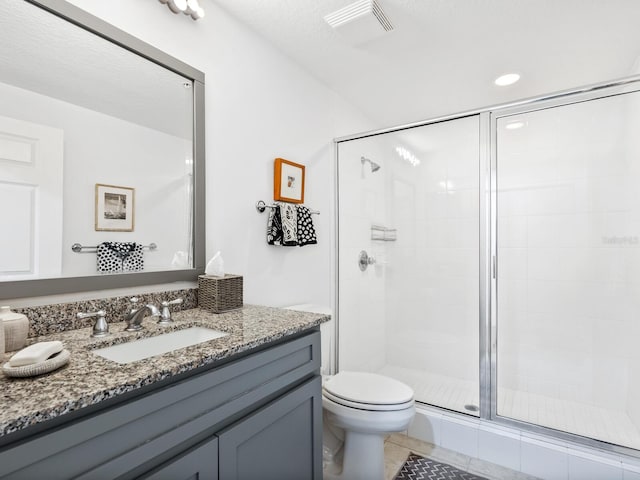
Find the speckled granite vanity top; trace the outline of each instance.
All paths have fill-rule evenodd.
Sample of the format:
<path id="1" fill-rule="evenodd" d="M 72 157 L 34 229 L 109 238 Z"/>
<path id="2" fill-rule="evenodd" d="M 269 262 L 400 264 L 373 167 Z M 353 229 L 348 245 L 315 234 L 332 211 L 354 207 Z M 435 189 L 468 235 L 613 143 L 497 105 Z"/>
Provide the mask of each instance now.
<path id="1" fill-rule="evenodd" d="M 100 339 L 90 337 L 91 328 L 84 328 L 29 339 L 29 343 L 60 339 L 71 353 L 70 364 L 58 370 L 35 378 L 9 378 L 0 372 L 0 436 L 10 433 L 139 388 L 181 373 L 222 360 L 233 355 L 317 326 L 330 319 L 327 315 L 265 307 L 245 305 L 242 309 L 222 314 L 213 314 L 197 308 L 173 313 L 175 323 L 168 327 L 158 327 L 153 319 L 147 318 L 143 322 L 144 330 L 136 333 L 124 332 L 124 322 L 110 323 L 111 336 Z M 112 362 L 96 355 L 91 350 L 127 341 L 131 339 L 147 337 L 192 326 L 202 326 L 229 333 L 227 336 L 165 354 L 124 365 Z M 8 354 L 3 362 L 8 360 Z"/>

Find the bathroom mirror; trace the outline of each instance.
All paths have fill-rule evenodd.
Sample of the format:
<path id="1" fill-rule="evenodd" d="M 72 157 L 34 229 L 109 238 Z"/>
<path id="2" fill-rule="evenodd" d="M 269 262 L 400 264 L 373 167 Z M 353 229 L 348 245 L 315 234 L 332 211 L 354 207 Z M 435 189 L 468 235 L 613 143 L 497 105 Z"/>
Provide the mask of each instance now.
<path id="1" fill-rule="evenodd" d="M 0 243 L 0 299 L 5 299 L 161 283 L 195 279 L 204 269 L 204 74 L 67 2 L 56 0 L 3 0 L 0 4 L 0 199 L 3 209 Z M 141 263 L 126 262 L 106 268 L 98 265 L 96 247 L 107 242 L 118 242 L 142 246 Z M 126 258 L 128 254 L 117 254 L 116 259 Z"/>

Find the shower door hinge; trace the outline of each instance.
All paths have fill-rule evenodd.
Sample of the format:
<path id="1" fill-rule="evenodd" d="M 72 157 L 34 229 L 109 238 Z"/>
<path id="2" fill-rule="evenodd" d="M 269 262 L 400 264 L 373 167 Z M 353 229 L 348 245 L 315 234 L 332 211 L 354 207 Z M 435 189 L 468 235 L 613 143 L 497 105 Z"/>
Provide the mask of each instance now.
<path id="1" fill-rule="evenodd" d="M 497 275 L 497 270 L 496 255 L 492 256 L 492 275 L 493 279 L 496 279 Z"/>

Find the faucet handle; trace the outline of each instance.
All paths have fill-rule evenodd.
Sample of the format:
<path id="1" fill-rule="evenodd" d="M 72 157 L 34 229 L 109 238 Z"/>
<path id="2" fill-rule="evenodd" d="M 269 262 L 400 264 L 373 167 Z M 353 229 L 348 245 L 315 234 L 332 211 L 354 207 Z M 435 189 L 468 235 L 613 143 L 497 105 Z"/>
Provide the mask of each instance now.
<path id="1" fill-rule="evenodd" d="M 106 313 L 104 310 L 99 310 L 95 312 L 87 312 L 89 313 L 81 312 L 77 313 L 77 318 L 82 319 L 94 317 L 98 317 L 93 327 L 91 337 L 103 337 L 109 335 L 109 326 L 105 319 Z"/>
<path id="2" fill-rule="evenodd" d="M 183 299 L 181 298 L 177 298 L 177 299 L 170 301 L 164 301 L 160 304 L 164 307 L 166 306 L 173 305 L 181 304 L 183 303 Z"/>
<path id="3" fill-rule="evenodd" d="M 158 322 L 159 325 L 168 325 L 174 322 L 171 317 L 171 312 L 169 308 L 170 305 L 175 305 L 184 303 L 182 298 L 178 298 L 171 301 L 165 301 L 161 302 L 162 310 L 160 319 Z"/>
<path id="4" fill-rule="evenodd" d="M 134 313 L 138 307 L 139 299 L 137 296 L 134 296 L 129 298 L 129 301 L 131 305 L 131 308 L 130 313 Z"/>

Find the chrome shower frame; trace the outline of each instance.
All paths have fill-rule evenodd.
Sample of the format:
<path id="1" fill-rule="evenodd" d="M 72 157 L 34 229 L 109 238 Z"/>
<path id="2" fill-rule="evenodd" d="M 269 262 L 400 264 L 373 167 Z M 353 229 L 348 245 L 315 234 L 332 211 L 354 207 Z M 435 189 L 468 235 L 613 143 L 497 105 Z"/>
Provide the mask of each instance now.
<path id="1" fill-rule="evenodd" d="M 594 439 L 497 415 L 497 313 L 496 306 L 498 257 L 496 249 L 497 229 L 497 131 L 496 127 L 498 118 L 539 110 L 640 91 L 640 74 L 606 82 L 598 83 L 516 101 L 453 114 L 387 128 L 355 134 L 334 139 L 334 165 L 335 173 L 334 192 L 335 206 L 334 249 L 334 344 L 333 358 L 334 372 L 339 370 L 339 283 L 340 279 L 338 250 L 339 246 L 339 147 L 341 143 L 472 116 L 479 116 L 480 131 L 479 220 L 480 253 L 479 312 L 480 343 L 479 354 L 480 407 L 479 418 L 496 424 L 515 428 L 522 431 L 536 433 L 555 439 L 611 453 L 626 455 L 632 458 L 640 458 L 640 451 Z M 465 419 L 466 414 L 435 407 Z M 361 158 L 362 165 L 369 159 Z"/>

